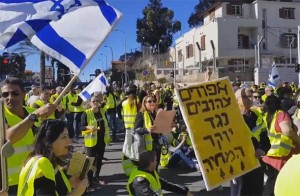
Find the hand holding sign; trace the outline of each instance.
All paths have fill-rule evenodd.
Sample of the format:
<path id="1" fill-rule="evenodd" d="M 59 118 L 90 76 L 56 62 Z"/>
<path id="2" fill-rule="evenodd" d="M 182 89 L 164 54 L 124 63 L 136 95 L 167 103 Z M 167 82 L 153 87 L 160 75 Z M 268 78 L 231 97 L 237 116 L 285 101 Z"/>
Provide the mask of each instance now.
<path id="1" fill-rule="evenodd" d="M 166 111 L 164 110 L 160 110 L 157 114 L 157 115 L 153 124 L 156 128 L 157 129 L 153 129 L 152 132 L 157 133 L 168 133 L 172 131 L 173 120 L 175 116 L 176 112 L 175 110 Z"/>

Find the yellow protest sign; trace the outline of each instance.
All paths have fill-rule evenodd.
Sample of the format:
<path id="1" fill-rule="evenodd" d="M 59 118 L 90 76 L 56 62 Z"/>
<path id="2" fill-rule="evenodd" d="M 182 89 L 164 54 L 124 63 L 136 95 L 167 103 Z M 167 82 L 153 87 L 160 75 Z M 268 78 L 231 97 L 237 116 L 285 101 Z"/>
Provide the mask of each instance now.
<path id="1" fill-rule="evenodd" d="M 207 190 L 210 190 L 230 180 L 259 167 L 259 163 L 255 156 L 255 152 L 251 140 L 251 132 L 245 123 L 237 104 L 230 82 L 227 78 L 224 78 L 182 88 L 176 90 L 176 94 L 179 100 L 181 110 L 190 135 L 195 153 L 200 166 Z"/>

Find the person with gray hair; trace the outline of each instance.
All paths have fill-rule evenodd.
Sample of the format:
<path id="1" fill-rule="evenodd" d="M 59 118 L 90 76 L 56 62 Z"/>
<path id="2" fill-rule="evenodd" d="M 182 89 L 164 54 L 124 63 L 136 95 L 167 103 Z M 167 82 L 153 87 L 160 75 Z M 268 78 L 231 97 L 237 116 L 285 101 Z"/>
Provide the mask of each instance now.
<path id="1" fill-rule="evenodd" d="M 262 164 L 261 158 L 267 153 L 270 148 L 270 143 L 266 129 L 264 124 L 262 120 L 262 115 L 257 111 L 251 108 L 252 106 L 252 98 L 249 93 L 247 96 L 247 89 L 241 88 L 236 91 L 235 94 L 237 101 L 239 109 L 243 117 L 245 122 L 251 131 L 253 136 L 251 137 L 252 143 L 255 149 L 255 154 L 256 158 L 260 160 L 261 164 Z M 262 166 L 258 168 L 253 170 L 237 178 L 231 182 L 231 196 L 246 195 L 262 195 L 264 186 L 264 171 Z"/>

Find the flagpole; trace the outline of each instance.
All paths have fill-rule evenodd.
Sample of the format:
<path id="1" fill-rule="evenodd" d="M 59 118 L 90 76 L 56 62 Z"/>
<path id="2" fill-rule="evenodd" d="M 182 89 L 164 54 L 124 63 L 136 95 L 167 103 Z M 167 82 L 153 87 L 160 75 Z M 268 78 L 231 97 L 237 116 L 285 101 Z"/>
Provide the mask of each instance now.
<path id="1" fill-rule="evenodd" d="M 54 102 L 53 104 L 55 105 L 59 105 L 58 104 L 64 95 L 68 92 L 72 85 L 77 79 L 79 76 L 80 72 L 76 74 L 75 74 L 64 89 L 63 90 Z"/>

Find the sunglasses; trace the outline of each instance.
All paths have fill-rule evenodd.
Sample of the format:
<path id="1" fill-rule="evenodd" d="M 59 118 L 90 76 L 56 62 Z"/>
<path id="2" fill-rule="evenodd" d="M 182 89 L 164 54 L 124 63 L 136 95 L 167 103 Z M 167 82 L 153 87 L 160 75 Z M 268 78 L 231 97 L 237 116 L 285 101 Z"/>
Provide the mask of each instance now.
<path id="1" fill-rule="evenodd" d="M 260 96 L 252 96 L 256 99 L 261 98 Z"/>
<path id="2" fill-rule="evenodd" d="M 8 92 L 3 92 L 1 93 L 1 97 L 6 98 L 10 95 L 14 97 L 20 96 L 19 95 L 19 91 L 12 91 Z"/>
<path id="3" fill-rule="evenodd" d="M 156 103 L 156 100 L 148 100 L 147 103 Z"/>

